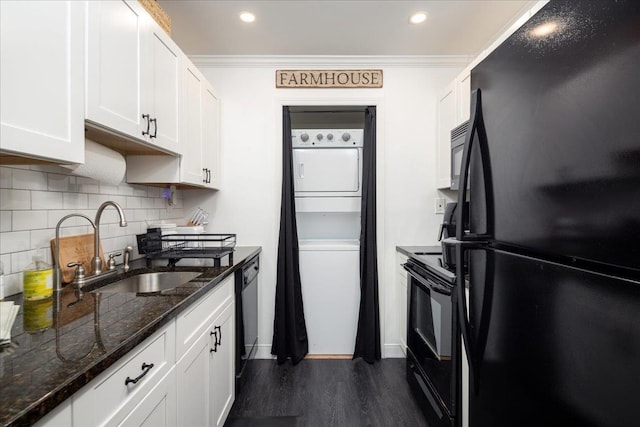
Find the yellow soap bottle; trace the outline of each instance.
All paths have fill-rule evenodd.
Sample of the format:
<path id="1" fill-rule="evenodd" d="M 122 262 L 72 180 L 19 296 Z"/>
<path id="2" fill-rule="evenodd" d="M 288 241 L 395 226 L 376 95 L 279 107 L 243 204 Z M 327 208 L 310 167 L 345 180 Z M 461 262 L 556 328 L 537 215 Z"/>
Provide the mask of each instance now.
<path id="1" fill-rule="evenodd" d="M 43 299 L 51 296 L 53 292 L 53 271 L 51 266 L 45 262 L 43 256 L 34 256 L 32 258 L 33 262 L 23 272 L 23 297 L 27 300 L 34 300 Z"/>

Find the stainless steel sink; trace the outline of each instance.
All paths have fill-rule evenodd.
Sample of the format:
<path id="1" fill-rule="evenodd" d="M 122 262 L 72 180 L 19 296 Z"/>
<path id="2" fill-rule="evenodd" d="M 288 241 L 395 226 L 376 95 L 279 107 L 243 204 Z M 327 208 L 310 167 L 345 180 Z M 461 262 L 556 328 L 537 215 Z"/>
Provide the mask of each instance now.
<path id="1" fill-rule="evenodd" d="M 90 292 L 95 293 L 152 293 L 175 288 L 188 282 L 202 274 L 198 272 L 172 272 L 163 272 L 145 273 L 128 277 L 96 289 Z"/>

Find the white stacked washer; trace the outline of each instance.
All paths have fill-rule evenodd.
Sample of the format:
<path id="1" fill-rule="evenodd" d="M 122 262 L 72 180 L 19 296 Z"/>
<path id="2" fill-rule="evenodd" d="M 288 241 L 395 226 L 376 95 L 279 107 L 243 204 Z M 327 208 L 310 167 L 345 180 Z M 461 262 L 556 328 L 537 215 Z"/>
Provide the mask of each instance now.
<path id="1" fill-rule="evenodd" d="M 359 262 L 360 208 L 361 198 L 363 129 L 305 129 L 292 131 L 294 182 L 300 255 L 300 268 L 303 299 L 310 354 L 348 355 L 353 353 L 356 333 L 360 295 Z"/>

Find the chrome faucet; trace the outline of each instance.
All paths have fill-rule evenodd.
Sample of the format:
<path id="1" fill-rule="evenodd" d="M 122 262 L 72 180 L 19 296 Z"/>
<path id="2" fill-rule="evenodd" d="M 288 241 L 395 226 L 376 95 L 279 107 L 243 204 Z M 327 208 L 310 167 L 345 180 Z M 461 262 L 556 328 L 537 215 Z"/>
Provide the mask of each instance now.
<path id="1" fill-rule="evenodd" d="M 91 262 L 93 275 L 99 275 L 102 271 L 102 260 L 99 255 L 100 237 L 100 221 L 102 213 L 107 206 L 111 205 L 116 209 L 120 218 L 120 227 L 127 227 L 127 222 L 125 218 L 124 212 L 120 205 L 112 201 L 103 202 L 98 209 L 94 222 L 95 233 L 94 234 L 94 256 Z"/>
<path id="2" fill-rule="evenodd" d="M 62 288 L 62 273 L 59 265 L 60 255 L 60 227 L 63 222 L 69 218 L 74 217 L 80 217 L 86 219 L 91 225 L 94 229 L 94 233 L 97 234 L 97 228 L 95 224 L 91 219 L 84 215 L 75 213 L 67 215 L 60 219 L 56 226 L 55 242 L 54 265 L 54 274 L 53 278 L 54 284 L 54 290 L 59 292 Z"/>

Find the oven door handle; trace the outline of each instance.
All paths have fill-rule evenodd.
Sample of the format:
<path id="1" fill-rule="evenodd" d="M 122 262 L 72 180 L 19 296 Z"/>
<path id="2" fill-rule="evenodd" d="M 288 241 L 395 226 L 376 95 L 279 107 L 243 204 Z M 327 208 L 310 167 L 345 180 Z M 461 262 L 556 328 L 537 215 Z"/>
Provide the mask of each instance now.
<path id="1" fill-rule="evenodd" d="M 412 268 L 409 264 L 406 263 L 402 265 L 408 273 L 421 285 L 428 290 L 432 290 L 437 293 L 447 296 L 451 296 L 452 290 L 442 286 L 437 285 L 436 283 L 424 278 L 422 275 Z"/>

